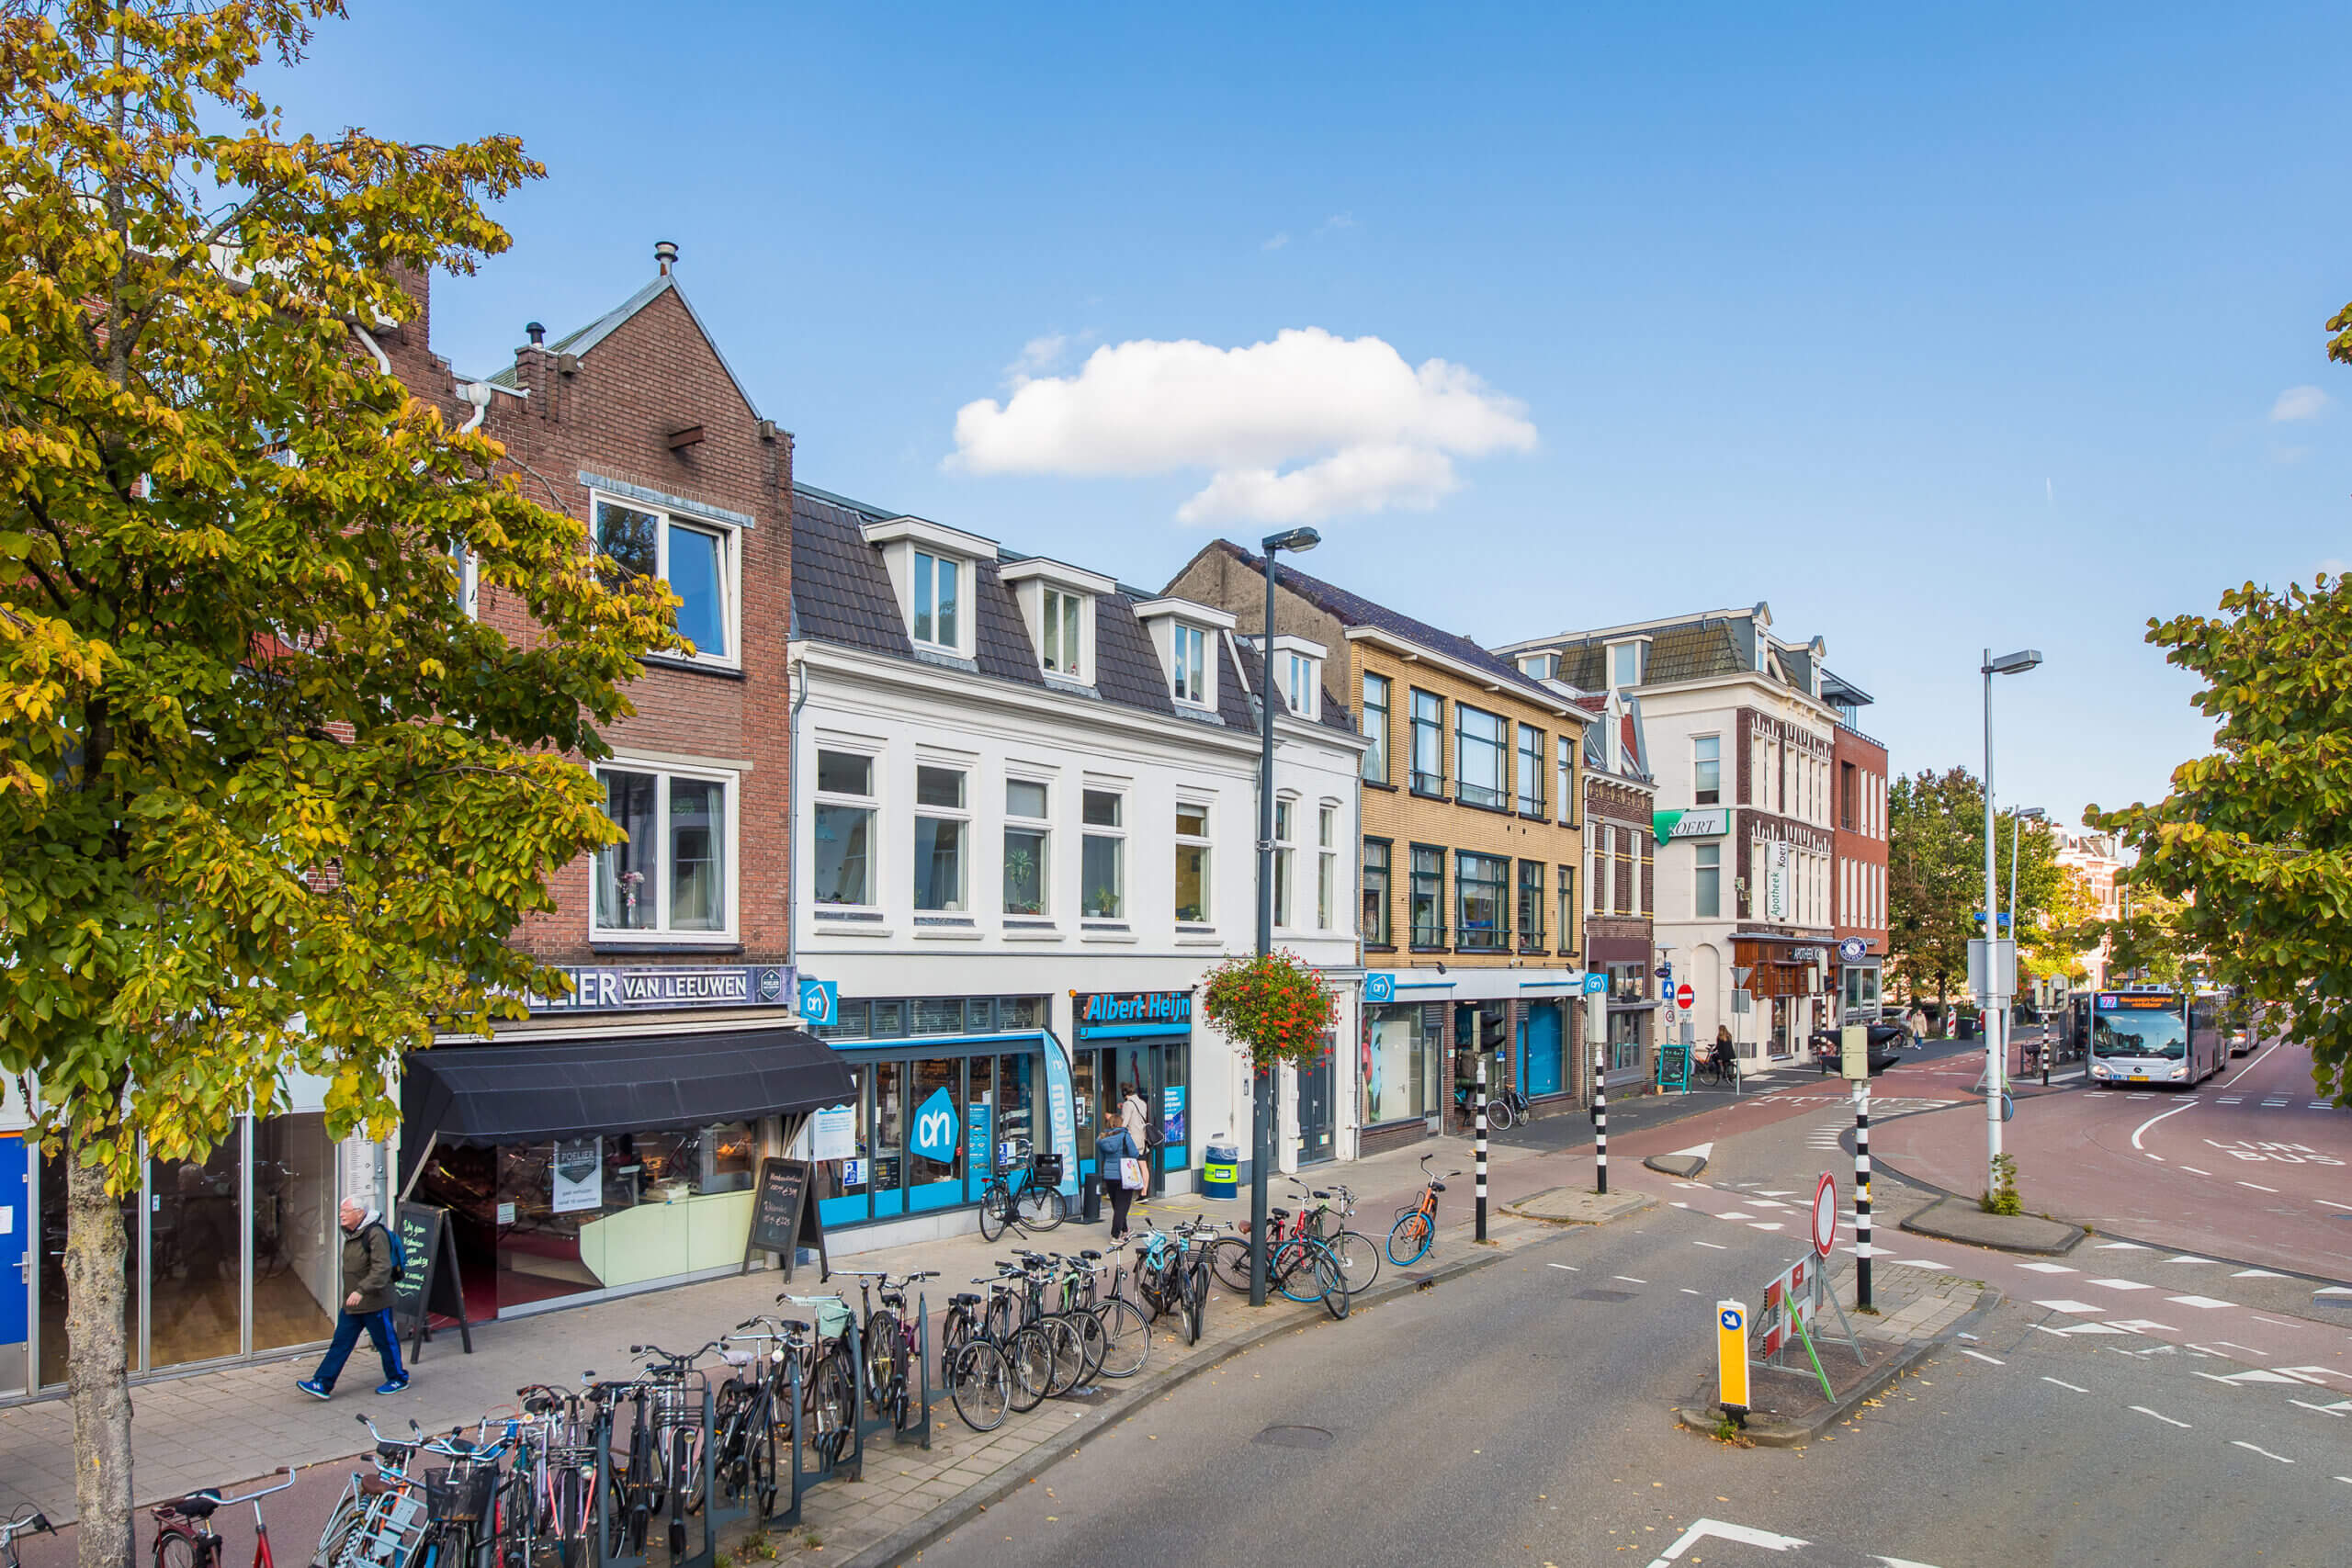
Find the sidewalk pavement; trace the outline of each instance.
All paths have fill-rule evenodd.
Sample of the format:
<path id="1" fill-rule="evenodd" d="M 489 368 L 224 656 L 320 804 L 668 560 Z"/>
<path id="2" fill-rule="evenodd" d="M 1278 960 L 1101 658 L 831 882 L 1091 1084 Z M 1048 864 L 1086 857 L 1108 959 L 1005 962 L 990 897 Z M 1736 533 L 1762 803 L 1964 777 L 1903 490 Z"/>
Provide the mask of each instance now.
<path id="1" fill-rule="evenodd" d="M 318 1403 L 294 1389 L 316 1354 L 141 1383 L 132 1390 L 134 1501 L 142 1504 L 268 1474 L 279 1466 L 342 1460 L 368 1447 L 356 1416 L 364 1411 L 390 1431 L 413 1417 L 430 1431 L 513 1408 L 520 1385 L 571 1382 L 586 1369 L 614 1376 L 632 1366 L 632 1343 L 690 1350 L 773 1304 L 779 1290 L 805 1295 L 838 1290 L 855 1306 L 857 1281 L 841 1278 L 841 1268 L 941 1271 L 928 1288 L 934 1346 L 947 1297 L 1020 1247 L 1066 1252 L 1103 1245 L 1108 1227 L 1071 1224 L 1025 1243 L 1016 1235 L 991 1246 L 976 1234 L 853 1256 L 839 1262 L 831 1285 L 820 1285 L 813 1267 L 798 1270 L 788 1286 L 777 1271 L 758 1271 L 474 1327 L 474 1353 L 463 1354 L 454 1329 L 425 1345 L 405 1394 L 377 1397 L 374 1355 L 363 1343 L 332 1403 Z M 943 1395 L 934 1397 L 933 1450 L 869 1446 L 865 1482 L 821 1488 L 808 1500 L 814 1533 L 852 1532 L 865 1511 L 905 1519 L 993 1474 L 1102 1412 L 1053 1401 L 983 1437 L 966 1430 Z M 74 1517 L 71 1406 L 57 1397 L 0 1407 L 0 1475 L 8 1478 L 10 1501 L 31 1501 L 61 1526 Z M 1312 1167 L 1303 1175 L 1313 1186 L 1342 1181 L 1358 1192 L 1356 1227 L 1382 1242 L 1396 1210 L 1418 1194 L 1421 1155 L 1438 1173 L 1473 1169 L 1467 1139 L 1433 1138 L 1344 1166 Z M 1490 1236 L 1498 1241 L 1557 1234 L 1550 1226 L 1504 1217 L 1501 1205 L 1541 1190 L 1589 1179 L 1589 1160 L 1498 1145 L 1490 1147 Z M 1252 1336 L 1320 1318 L 1320 1306 L 1252 1309 L 1216 1294 L 1201 1347 L 1189 1349 L 1158 1334 L 1142 1385 L 1164 1371 L 1230 1354 Z M 1473 1183 L 1465 1173 L 1442 1197 L 1436 1266 L 1490 1253 L 1468 1240 Z M 1247 1196 L 1229 1201 L 1186 1194 L 1136 1205 L 1133 1220 L 1169 1226 L 1202 1213 L 1222 1220 L 1247 1217 Z M 1123 1411 L 1136 1402 L 1113 1383 L 1108 1408 Z M 1275 1205 L 1290 1207 L 1289 1179 L 1275 1179 Z M 1374 1293 L 1396 1275 L 1384 1261 Z"/>

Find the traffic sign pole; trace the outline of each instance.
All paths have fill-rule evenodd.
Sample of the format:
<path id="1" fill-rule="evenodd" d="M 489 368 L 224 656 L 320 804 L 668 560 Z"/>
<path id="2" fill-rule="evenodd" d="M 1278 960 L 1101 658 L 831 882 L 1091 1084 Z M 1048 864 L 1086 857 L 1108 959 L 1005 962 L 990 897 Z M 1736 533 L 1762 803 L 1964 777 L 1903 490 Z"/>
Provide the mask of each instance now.
<path id="1" fill-rule="evenodd" d="M 1855 1084 L 1856 1137 L 1855 1157 L 1856 1269 L 1857 1305 L 1859 1310 L 1872 1311 L 1872 1212 L 1870 1190 L 1871 1162 L 1869 1148 L 1870 1124 L 1870 1088 L 1867 1077 Z"/>
<path id="2" fill-rule="evenodd" d="M 1716 1308 L 1719 1393 L 1718 1404 L 1736 1426 L 1743 1426 L 1750 1406 L 1749 1371 L 1747 1339 L 1747 1310 L 1740 1301 L 1719 1301 Z"/>

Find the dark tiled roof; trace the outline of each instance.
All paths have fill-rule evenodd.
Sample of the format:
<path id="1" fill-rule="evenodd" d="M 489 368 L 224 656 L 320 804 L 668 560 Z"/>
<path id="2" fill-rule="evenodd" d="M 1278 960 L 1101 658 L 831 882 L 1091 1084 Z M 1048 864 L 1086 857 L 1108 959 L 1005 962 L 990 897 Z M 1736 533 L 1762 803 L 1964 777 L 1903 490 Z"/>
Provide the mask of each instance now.
<path id="1" fill-rule="evenodd" d="M 673 276 L 665 274 L 656 277 L 618 306 L 591 322 L 546 345 L 546 352 L 551 355 L 571 354 L 584 356 L 610 334 L 665 293 L 673 293 L 705 339 L 747 406 L 757 416 L 757 406 L 719 346 Z M 514 389 L 520 387 L 517 367 L 511 364 L 488 378 L 490 383 Z"/>
<path id="2" fill-rule="evenodd" d="M 1642 675 L 1645 685 L 1682 682 L 1736 672 L 1747 668 L 1733 624 L 1721 620 L 1708 620 L 1657 628 L 1648 632 L 1649 647 Z M 1589 690 L 1606 689 L 1610 678 L 1606 667 L 1607 647 L 1602 640 L 1586 639 L 1559 645 L 1556 678 L 1568 684 Z"/>
<path id="3" fill-rule="evenodd" d="M 796 631 L 801 636 L 870 651 L 912 659 L 912 647 L 879 552 L 864 541 L 862 525 L 888 515 L 867 511 L 842 498 L 797 486 L 793 496 L 793 600 Z"/>
<path id="4" fill-rule="evenodd" d="M 1494 655 L 1472 640 L 1431 626 L 1306 573 L 1285 562 L 1280 582 L 1348 626 L 1377 630 L 1487 673 L 1517 694 L 1556 705 L 1562 703 L 1560 696 L 1521 672 L 1516 666 Z M 1253 571 L 1263 571 L 1262 560 L 1230 541 L 1219 540 L 1216 545 Z"/>

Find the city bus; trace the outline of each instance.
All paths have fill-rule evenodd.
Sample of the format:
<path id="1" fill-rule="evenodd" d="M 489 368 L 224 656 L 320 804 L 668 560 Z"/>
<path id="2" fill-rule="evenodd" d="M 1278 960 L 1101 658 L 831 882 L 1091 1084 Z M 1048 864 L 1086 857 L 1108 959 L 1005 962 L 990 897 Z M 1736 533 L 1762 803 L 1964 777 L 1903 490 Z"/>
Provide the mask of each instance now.
<path id="1" fill-rule="evenodd" d="M 2219 1072 L 2230 1057 L 2230 1043 L 2222 1021 L 2225 998 L 2219 993 L 2142 987 L 2118 991 L 2100 991 L 2082 999 L 2088 1016 L 2090 1080 L 2095 1087 L 2128 1085 L 2194 1085 Z"/>

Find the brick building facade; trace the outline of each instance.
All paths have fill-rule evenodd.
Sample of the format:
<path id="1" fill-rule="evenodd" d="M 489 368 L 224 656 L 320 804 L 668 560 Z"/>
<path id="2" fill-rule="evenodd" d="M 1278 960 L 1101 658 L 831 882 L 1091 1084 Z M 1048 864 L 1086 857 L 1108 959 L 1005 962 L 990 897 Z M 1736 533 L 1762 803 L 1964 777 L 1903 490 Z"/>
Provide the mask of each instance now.
<path id="1" fill-rule="evenodd" d="M 1882 969 L 1888 948 L 1886 889 L 1888 842 L 1886 825 L 1888 756 L 1885 746 L 1841 719 L 1834 734 L 1833 828 L 1836 860 L 1834 932 L 1838 941 L 1838 980 L 1840 1021 L 1877 1017 L 1882 1008 Z M 1843 694 L 1831 691 L 1833 703 Z"/>

